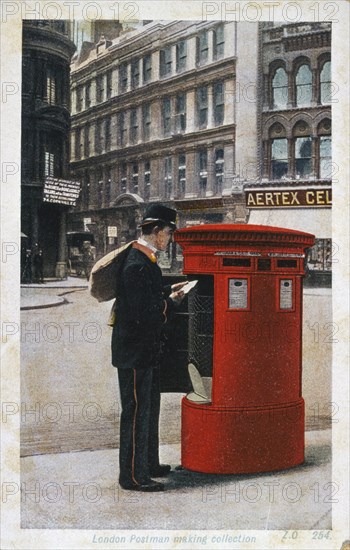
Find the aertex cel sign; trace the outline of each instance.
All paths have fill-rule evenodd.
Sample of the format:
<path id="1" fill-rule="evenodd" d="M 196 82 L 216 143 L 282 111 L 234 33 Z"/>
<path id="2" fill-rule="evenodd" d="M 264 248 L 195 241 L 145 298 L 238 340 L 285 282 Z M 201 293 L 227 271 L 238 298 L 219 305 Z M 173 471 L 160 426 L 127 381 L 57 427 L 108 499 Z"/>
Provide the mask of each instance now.
<path id="1" fill-rule="evenodd" d="M 323 188 L 321 189 L 304 189 L 277 191 L 278 190 L 246 190 L 246 206 L 250 208 L 259 208 L 276 207 L 280 208 L 287 207 L 331 207 L 332 203 L 332 192 L 331 188 Z"/>

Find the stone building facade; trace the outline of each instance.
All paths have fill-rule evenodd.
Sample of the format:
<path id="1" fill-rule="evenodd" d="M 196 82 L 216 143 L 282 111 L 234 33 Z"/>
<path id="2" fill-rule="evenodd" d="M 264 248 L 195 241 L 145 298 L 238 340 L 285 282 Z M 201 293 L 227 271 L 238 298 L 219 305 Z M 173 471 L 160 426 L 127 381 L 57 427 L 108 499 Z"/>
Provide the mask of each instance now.
<path id="1" fill-rule="evenodd" d="M 67 207 L 43 202 L 43 190 L 45 178 L 49 176 L 60 178 L 68 178 L 70 109 L 70 84 L 69 79 L 70 63 L 75 47 L 70 38 L 70 23 L 65 21 L 23 20 L 22 105 L 22 178 L 21 182 L 22 220 L 21 230 L 25 234 L 22 250 L 24 258 L 26 250 L 31 250 L 33 255 L 40 247 L 43 251 L 45 277 L 64 277 L 66 266 L 66 215 Z M 30 266 L 27 266 L 27 277 L 30 278 Z"/>
<path id="2" fill-rule="evenodd" d="M 258 143 L 260 164 L 258 182 L 245 184 L 246 203 L 249 208 L 249 223 L 261 223 L 267 225 L 283 226 L 308 231 L 316 235 L 317 240 L 308 257 L 308 265 L 311 275 L 317 278 L 318 284 L 329 286 L 330 280 L 332 256 L 336 251 L 331 242 L 331 221 L 332 179 L 336 179 L 336 166 L 332 163 L 331 106 L 336 99 L 336 85 L 331 78 L 331 22 L 291 24 L 260 23 L 260 45 L 261 103 L 259 111 L 259 139 Z"/>
<path id="3" fill-rule="evenodd" d="M 214 21 L 216 22 L 153 21 L 135 30 L 122 31 L 117 38 L 110 40 L 103 36 L 84 58 L 74 60 L 71 70 L 72 110 L 71 145 L 71 177 L 82 182 L 82 193 L 77 207 L 69 215 L 70 230 L 90 230 L 94 235 L 97 254 L 101 255 L 110 249 L 136 237 L 138 225 L 147 203 L 160 201 L 178 209 L 179 226 L 201 223 L 245 222 L 247 211 L 244 203 L 243 182 L 257 180 L 257 103 L 250 98 L 250 87 L 257 84 L 258 24 Z M 163 268 L 176 273 L 180 266 L 181 258 L 174 246 L 162 260 Z M 250 44 L 249 52 L 245 45 L 248 40 Z"/>

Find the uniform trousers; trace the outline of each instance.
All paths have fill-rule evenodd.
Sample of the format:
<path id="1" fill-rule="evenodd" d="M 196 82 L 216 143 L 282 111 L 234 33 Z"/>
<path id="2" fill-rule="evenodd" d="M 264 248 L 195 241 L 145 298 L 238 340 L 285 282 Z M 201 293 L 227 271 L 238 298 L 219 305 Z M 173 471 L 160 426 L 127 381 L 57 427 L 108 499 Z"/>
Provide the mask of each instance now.
<path id="1" fill-rule="evenodd" d="M 160 401 L 159 367 L 143 369 L 118 368 L 118 375 L 122 409 L 120 423 L 120 452 L 119 456 L 120 472 L 119 480 L 122 485 L 141 484 L 150 479 L 150 470 L 159 466 L 159 425 Z"/>

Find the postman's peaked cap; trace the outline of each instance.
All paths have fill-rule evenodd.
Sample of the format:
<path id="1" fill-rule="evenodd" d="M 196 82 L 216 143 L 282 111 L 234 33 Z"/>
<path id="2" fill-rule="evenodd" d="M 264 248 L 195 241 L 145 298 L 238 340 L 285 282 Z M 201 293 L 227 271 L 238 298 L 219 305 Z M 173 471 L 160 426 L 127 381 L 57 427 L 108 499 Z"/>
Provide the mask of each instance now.
<path id="1" fill-rule="evenodd" d="M 176 216 L 177 214 L 176 210 L 172 209 L 161 204 L 150 204 L 147 208 L 144 214 L 143 219 L 140 225 L 141 226 L 154 222 L 160 221 L 165 223 L 169 225 L 174 228 L 176 228 Z"/>

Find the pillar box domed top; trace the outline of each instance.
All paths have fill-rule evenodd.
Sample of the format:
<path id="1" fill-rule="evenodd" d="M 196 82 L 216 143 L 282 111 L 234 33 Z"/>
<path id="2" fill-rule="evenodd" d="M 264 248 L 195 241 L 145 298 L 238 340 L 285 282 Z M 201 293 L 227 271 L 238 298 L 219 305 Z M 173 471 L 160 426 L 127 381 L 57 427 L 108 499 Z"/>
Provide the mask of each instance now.
<path id="1" fill-rule="evenodd" d="M 241 224 L 210 224 L 206 225 L 198 225 L 180 229 L 176 233 L 176 240 L 181 246 L 186 247 L 186 243 L 197 244 L 201 243 L 209 245 L 223 244 L 233 246 L 237 244 L 246 243 L 249 245 L 257 244 L 262 245 L 283 244 L 304 247 L 311 247 L 314 243 L 314 235 L 305 232 L 284 228 L 280 228 L 269 226 Z"/>
<path id="2" fill-rule="evenodd" d="M 184 262 L 184 271 L 188 273 L 199 271 L 203 273 L 221 272 L 223 257 L 230 256 L 273 258 L 300 258 L 298 263 L 301 274 L 304 270 L 303 260 L 305 256 L 305 250 L 313 246 L 315 240 L 314 235 L 304 232 L 289 229 L 258 225 L 238 224 L 217 224 L 213 225 L 199 225 L 180 229 L 175 232 L 175 241 L 183 248 Z"/>

